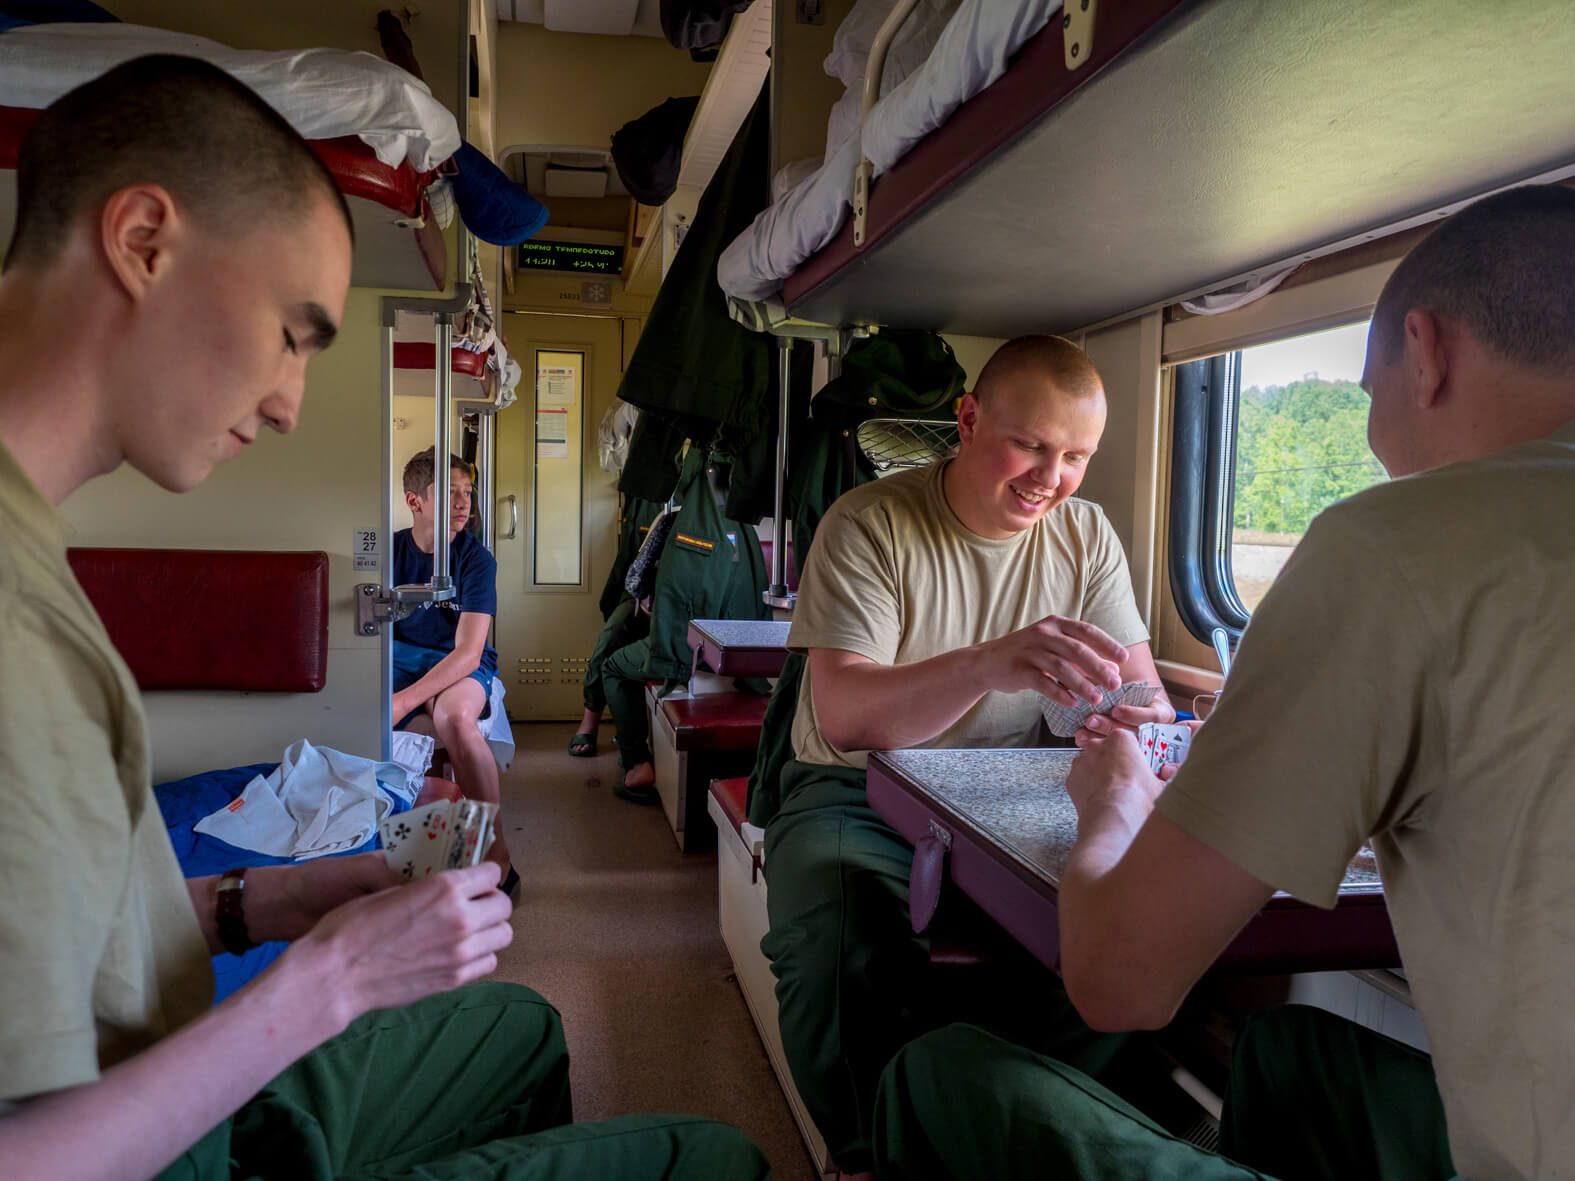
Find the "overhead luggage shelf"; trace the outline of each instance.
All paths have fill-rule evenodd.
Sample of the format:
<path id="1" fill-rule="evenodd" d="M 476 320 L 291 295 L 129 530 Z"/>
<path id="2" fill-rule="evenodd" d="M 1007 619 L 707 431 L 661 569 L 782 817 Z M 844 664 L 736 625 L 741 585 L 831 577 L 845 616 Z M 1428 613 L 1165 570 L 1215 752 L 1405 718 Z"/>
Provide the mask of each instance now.
<path id="1" fill-rule="evenodd" d="M 793 316 L 831 324 L 872 323 L 998 336 L 1074 329 L 1196 294 L 1439 216 L 1466 199 L 1513 183 L 1575 175 L 1575 26 L 1565 5 L 1529 0 L 1486 6 L 1466 0 L 1125 0 L 1098 4 L 1091 59 L 1069 70 L 1060 18 L 1030 40 L 1007 71 L 875 182 L 871 194 L 866 247 L 854 249 L 851 224 L 786 282 L 783 297 Z"/>

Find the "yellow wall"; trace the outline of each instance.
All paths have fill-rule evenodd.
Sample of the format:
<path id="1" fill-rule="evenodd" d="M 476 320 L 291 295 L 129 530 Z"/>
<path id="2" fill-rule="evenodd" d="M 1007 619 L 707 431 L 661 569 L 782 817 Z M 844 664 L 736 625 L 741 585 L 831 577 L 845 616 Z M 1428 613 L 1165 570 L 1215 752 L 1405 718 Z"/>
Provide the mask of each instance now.
<path id="1" fill-rule="evenodd" d="M 350 569 L 352 530 L 379 526 L 383 498 L 379 449 L 381 407 L 377 358 L 377 293 L 352 289 L 338 340 L 331 349 L 311 362 L 301 424 L 288 438 L 266 432 L 240 457 L 220 467 L 201 488 L 183 497 L 164 492 L 128 467 L 86 486 L 63 505 L 80 545 L 228 549 L 323 550 L 331 556 L 328 682 L 317 694 L 152 693 L 147 696 L 156 779 L 169 779 L 204 769 L 277 759 L 284 746 L 298 737 L 370 757 L 379 746 L 380 662 L 377 641 L 355 635 L 353 583 L 376 578 Z"/>
<path id="2" fill-rule="evenodd" d="M 498 153 L 519 144 L 609 146 L 613 131 L 668 98 L 701 94 L 710 66 L 696 63 L 662 39 L 642 36 L 617 37 L 553 32 L 532 24 L 505 21 L 498 26 L 495 135 Z"/>
<path id="3" fill-rule="evenodd" d="M 852 7 L 852 0 L 827 0 L 822 4 L 824 19 L 821 25 L 802 24 L 795 20 L 796 0 L 773 0 L 773 94 L 775 114 L 772 131 L 772 172 L 793 161 L 823 155 L 826 144 L 826 126 L 830 109 L 845 91 L 842 82 L 825 74 L 822 62 L 831 49 L 835 32 Z"/>

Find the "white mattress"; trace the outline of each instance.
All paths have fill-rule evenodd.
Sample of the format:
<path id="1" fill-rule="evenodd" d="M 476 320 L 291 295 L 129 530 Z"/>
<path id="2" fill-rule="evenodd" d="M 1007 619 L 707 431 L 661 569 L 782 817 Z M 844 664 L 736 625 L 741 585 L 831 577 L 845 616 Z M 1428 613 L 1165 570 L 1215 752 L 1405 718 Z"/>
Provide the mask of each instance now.
<path id="1" fill-rule="evenodd" d="M 454 116 L 435 99 L 425 84 L 400 68 L 367 53 L 318 48 L 277 52 L 236 50 L 204 38 L 141 26 L 111 23 L 25 25 L 0 35 L 0 105 L 40 109 L 71 89 L 126 60 L 148 53 L 177 53 L 210 61 L 254 89 L 308 140 L 354 135 L 369 145 L 383 163 L 395 168 L 406 159 L 419 171 L 429 171 L 459 148 L 460 133 Z"/>
<path id="2" fill-rule="evenodd" d="M 853 180 L 862 152 L 873 162 L 876 177 L 888 170 L 919 140 L 942 125 L 961 104 L 999 79 L 1015 52 L 1061 8 L 1060 0 L 962 0 L 935 39 L 934 47 L 901 82 L 893 84 L 891 70 L 903 66 L 903 54 L 893 54 L 883 75 L 882 92 L 861 133 L 839 142 L 829 142 L 824 164 L 758 215 L 750 227 L 725 249 L 718 263 L 719 284 L 730 298 L 742 301 L 763 301 L 778 294 L 784 280 L 835 236 L 850 210 Z M 844 45 L 827 59 L 827 71 L 848 81 L 852 57 Z M 843 104 L 850 102 L 856 120 L 862 76 L 849 84 Z M 909 22 L 950 7 L 922 0 Z M 866 0 L 861 0 L 843 26 L 853 25 Z M 927 34 L 922 28 L 909 35 L 922 40 Z M 833 139 L 841 116 L 833 112 Z"/>

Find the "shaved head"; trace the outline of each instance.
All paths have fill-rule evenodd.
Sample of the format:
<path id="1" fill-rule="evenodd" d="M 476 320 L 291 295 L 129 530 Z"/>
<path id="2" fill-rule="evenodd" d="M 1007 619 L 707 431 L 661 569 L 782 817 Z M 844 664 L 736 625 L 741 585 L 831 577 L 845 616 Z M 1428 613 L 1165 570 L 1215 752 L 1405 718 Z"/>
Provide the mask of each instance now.
<path id="1" fill-rule="evenodd" d="M 1061 336 L 1030 335 L 1016 338 L 1002 345 L 993 355 L 980 373 L 972 393 L 983 405 L 994 392 L 1026 382 L 1047 383 L 1060 393 L 1078 399 L 1104 396 L 1103 386 L 1097 370 L 1083 350 Z"/>
<path id="2" fill-rule="evenodd" d="M 200 60 L 172 55 L 151 55 L 127 61 L 62 96 L 43 111 L 24 138 L 17 165 L 18 212 L 5 266 L 46 266 L 55 259 L 75 223 L 127 185 L 150 184 L 164 187 L 190 217 L 214 228 L 238 234 L 269 218 L 293 225 L 312 200 L 329 200 L 353 240 L 350 212 L 331 174 L 302 137 L 260 97 L 217 67 Z"/>
<path id="3" fill-rule="evenodd" d="M 1395 269 L 1376 304 L 1371 330 L 1381 361 L 1392 362 L 1399 356 L 1406 313 L 1417 308 L 1456 322 L 1504 361 L 1538 372 L 1566 374 L 1575 369 L 1575 191 L 1558 185 L 1533 185 L 1513 189 L 1481 199 L 1440 223 Z"/>

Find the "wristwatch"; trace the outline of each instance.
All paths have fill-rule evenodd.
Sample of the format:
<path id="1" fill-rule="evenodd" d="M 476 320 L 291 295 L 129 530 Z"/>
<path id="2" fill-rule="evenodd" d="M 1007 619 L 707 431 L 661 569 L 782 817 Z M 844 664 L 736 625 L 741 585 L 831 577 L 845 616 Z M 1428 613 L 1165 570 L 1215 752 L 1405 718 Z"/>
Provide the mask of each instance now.
<path id="1" fill-rule="evenodd" d="M 225 872 L 218 881 L 216 889 L 215 918 L 217 933 L 221 944 L 228 953 L 239 956 L 257 946 L 248 933 L 244 912 L 245 868 L 235 868 Z"/>

